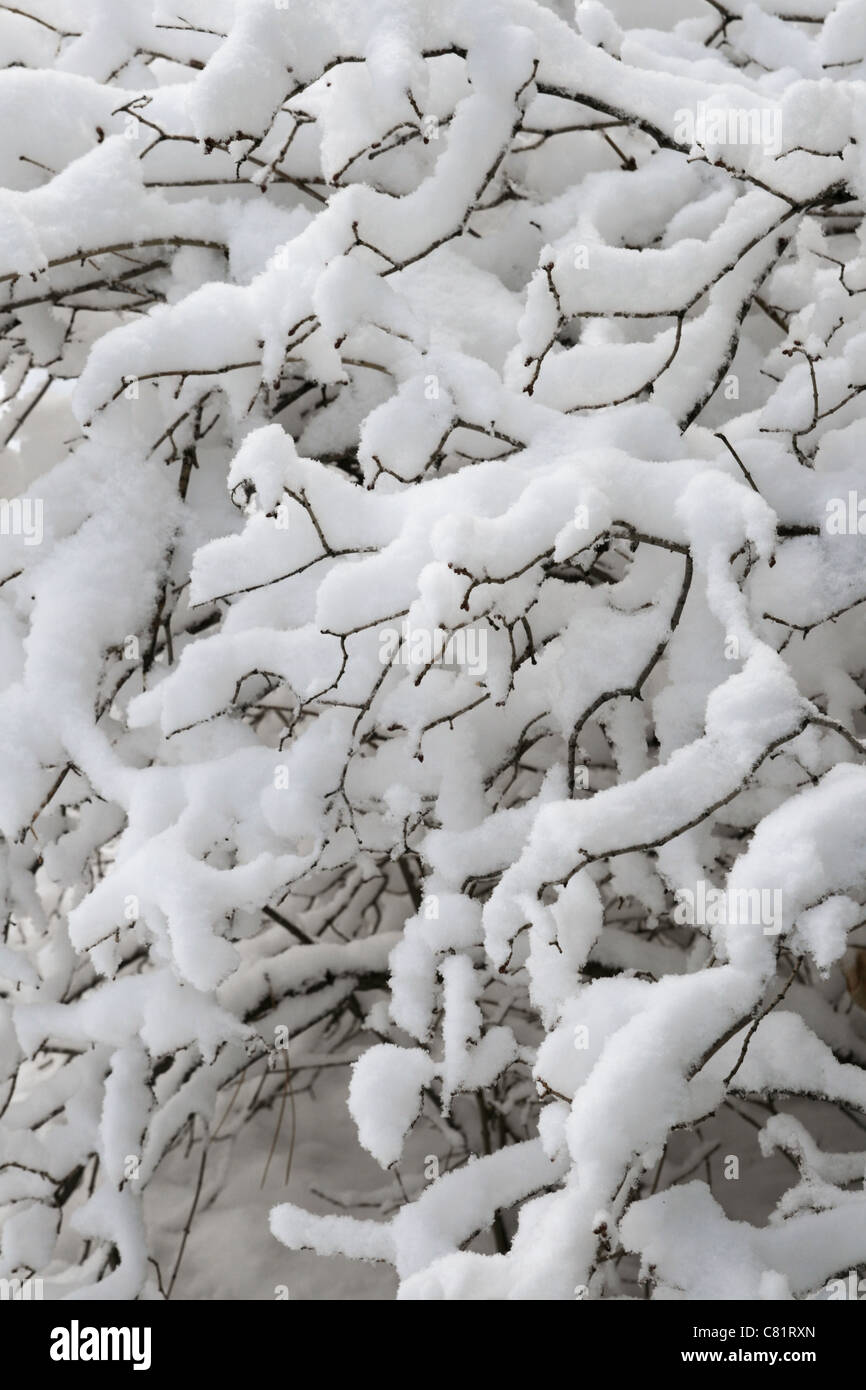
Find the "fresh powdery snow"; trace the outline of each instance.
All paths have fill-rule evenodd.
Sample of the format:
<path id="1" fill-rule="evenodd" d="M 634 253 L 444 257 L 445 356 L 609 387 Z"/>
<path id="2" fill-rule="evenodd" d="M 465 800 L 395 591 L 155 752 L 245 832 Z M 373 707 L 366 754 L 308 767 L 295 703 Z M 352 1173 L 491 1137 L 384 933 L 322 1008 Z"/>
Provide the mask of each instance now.
<path id="1" fill-rule="evenodd" d="M 126 0 L 123 4 L 38 1 L 0 8 L 0 741 L 0 1281 L 38 1279 L 47 1299 L 823 1300 L 866 1261 L 866 238 L 866 31 L 862 0 L 328 0 Z"/>

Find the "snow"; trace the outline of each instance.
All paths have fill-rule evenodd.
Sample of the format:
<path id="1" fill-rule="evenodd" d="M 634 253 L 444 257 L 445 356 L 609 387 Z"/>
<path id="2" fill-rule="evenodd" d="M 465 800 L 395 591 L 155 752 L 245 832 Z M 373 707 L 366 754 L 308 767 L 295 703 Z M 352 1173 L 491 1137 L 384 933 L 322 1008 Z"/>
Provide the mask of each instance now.
<path id="1" fill-rule="evenodd" d="M 810 1299 L 866 1257 L 859 1114 L 866 1113 L 863 617 L 864 249 L 866 33 L 858 0 L 729 0 L 724 17 L 684 3 L 372 0 L 295 0 L 77 7 L 40 0 L 38 15 L 0 12 L 0 435 L 8 462 L 0 508 L 0 906 L 0 1272 L 44 1276 L 50 1298 L 287 1297 L 454 1299 Z"/>
<path id="2" fill-rule="evenodd" d="M 364 1147 L 386 1168 L 399 1159 L 404 1137 L 413 1124 L 420 1110 L 422 1089 L 434 1079 L 435 1067 L 428 1055 L 421 1048 L 401 1049 L 389 1044 L 382 1044 L 368 1050 L 353 1068 L 348 1098 L 349 1110 L 358 1127 L 359 1138 Z"/>

